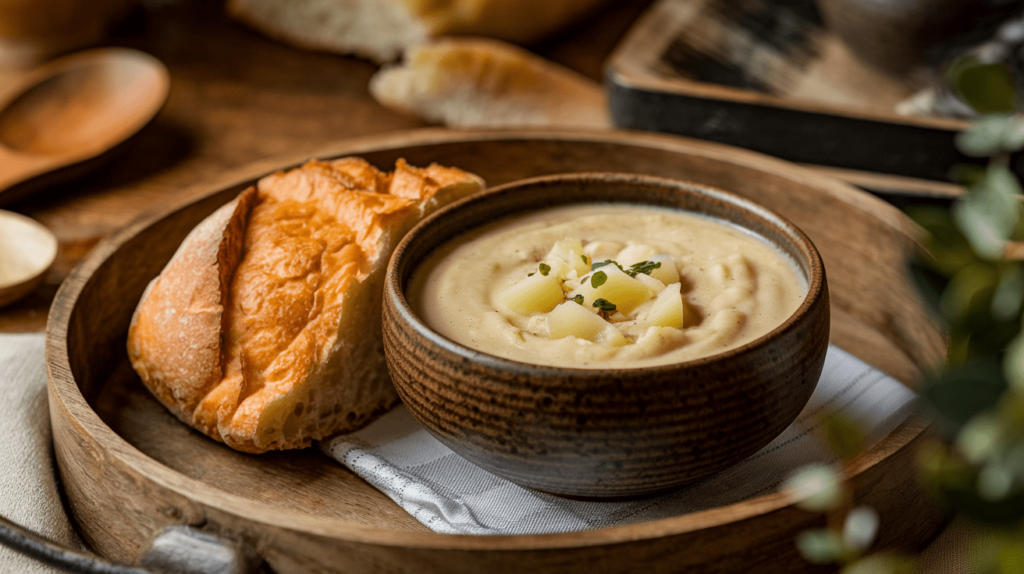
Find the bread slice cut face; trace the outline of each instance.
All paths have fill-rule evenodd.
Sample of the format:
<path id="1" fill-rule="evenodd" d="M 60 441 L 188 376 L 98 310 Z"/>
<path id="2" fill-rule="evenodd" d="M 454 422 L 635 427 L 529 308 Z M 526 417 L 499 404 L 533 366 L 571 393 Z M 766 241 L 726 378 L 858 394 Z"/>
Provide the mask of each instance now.
<path id="1" fill-rule="evenodd" d="M 393 173 L 382 172 L 358 157 L 328 161 L 313 160 L 294 170 L 269 175 L 209 216 L 190 233 L 160 275 L 150 283 L 137 308 L 129 330 L 128 351 L 133 366 L 152 393 L 181 420 L 236 449 L 252 453 L 306 447 L 316 440 L 362 427 L 399 401 L 386 370 L 381 333 L 381 302 L 384 274 L 390 255 L 404 234 L 418 221 L 441 206 L 481 190 L 483 181 L 466 171 L 434 165 L 418 169 L 399 160 Z"/>

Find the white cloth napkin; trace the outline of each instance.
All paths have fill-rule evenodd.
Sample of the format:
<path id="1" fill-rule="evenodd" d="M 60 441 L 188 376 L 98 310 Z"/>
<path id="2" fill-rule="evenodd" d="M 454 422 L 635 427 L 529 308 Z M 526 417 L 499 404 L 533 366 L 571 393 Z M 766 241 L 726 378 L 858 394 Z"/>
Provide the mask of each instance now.
<path id="1" fill-rule="evenodd" d="M 403 407 L 398 407 L 361 431 L 325 441 L 320 448 L 394 500 L 414 517 L 435 532 L 459 534 L 525 534 L 575 531 L 650 521 L 726 505 L 776 490 L 792 470 L 811 462 L 835 463 L 838 459 L 814 432 L 825 413 L 839 413 L 858 424 L 868 435 L 870 445 L 896 428 L 912 412 L 917 397 L 899 382 L 835 346 L 830 345 L 819 384 L 799 417 L 774 441 L 744 461 L 701 482 L 666 494 L 638 500 L 608 502 L 571 500 L 523 488 L 480 469 L 448 449 L 423 429 Z"/>
<path id="2" fill-rule="evenodd" d="M 40 334 L 8 335 L 0 335 L 0 470 L 0 513 L 10 520 L 68 547 L 82 549 L 83 545 L 65 514 L 59 491 L 53 452 L 47 400 L 47 381 L 44 356 L 44 336 Z M 0 572 L 14 572 L 30 574 L 54 573 L 58 570 L 0 545 Z"/>

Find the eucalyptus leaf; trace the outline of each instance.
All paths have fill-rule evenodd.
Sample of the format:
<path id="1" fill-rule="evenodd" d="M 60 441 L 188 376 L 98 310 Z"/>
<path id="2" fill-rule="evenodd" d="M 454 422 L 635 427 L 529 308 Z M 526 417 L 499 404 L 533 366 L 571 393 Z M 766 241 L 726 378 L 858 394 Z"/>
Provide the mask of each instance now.
<path id="1" fill-rule="evenodd" d="M 1012 116 L 1006 115 L 987 115 L 979 118 L 966 130 L 957 134 L 955 141 L 957 148 L 967 156 L 976 157 L 987 157 L 999 154 L 1008 148 L 1008 142 L 1011 138 L 1010 129 Z"/>
<path id="2" fill-rule="evenodd" d="M 979 113 L 996 113 L 1013 111 L 1016 107 L 1016 99 L 1015 88 L 1012 76 L 1006 66 L 1000 63 L 983 63 L 972 55 L 957 59 L 947 70 L 947 79 L 957 95 Z"/>
<path id="3" fill-rule="evenodd" d="M 954 215 L 959 227 L 970 242 L 975 251 L 984 258 L 991 260 L 996 259 L 1001 256 L 1009 233 L 1004 232 L 997 218 L 993 218 L 985 205 L 979 202 L 962 201 L 954 207 Z"/>
<path id="4" fill-rule="evenodd" d="M 846 555 L 842 542 L 838 534 L 826 529 L 817 529 L 800 532 L 797 537 L 796 545 L 802 556 L 810 562 L 817 564 L 825 564 L 842 561 Z"/>
<path id="5" fill-rule="evenodd" d="M 940 374 L 925 378 L 921 390 L 921 395 L 926 404 L 939 418 L 939 422 L 944 431 L 951 435 L 955 433 L 974 417 L 996 406 L 1007 386 L 1002 374 L 1001 366 L 993 360 L 974 359 L 957 365 L 949 365 Z"/>
<path id="6" fill-rule="evenodd" d="M 1024 147 L 1024 116 L 1017 114 L 1012 117 L 1008 120 L 1008 124 L 1004 132 L 1004 141 L 1003 145 L 1004 149 L 1011 152 L 1018 151 Z"/>
<path id="7" fill-rule="evenodd" d="M 987 259 L 996 259 L 1001 258 L 1006 240 L 1012 236 L 1021 218 L 1020 185 L 1013 173 L 1006 166 L 990 165 L 983 181 L 970 187 L 965 195 L 953 208 L 953 217 L 958 227 L 979 255 Z"/>
<path id="8" fill-rule="evenodd" d="M 958 434 L 955 441 L 957 449 L 969 463 L 979 465 L 990 459 L 998 453 L 1001 436 L 1001 424 L 998 418 L 992 412 L 984 412 L 968 421 Z"/>
<path id="9" fill-rule="evenodd" d="M 1016 488 L 1006 497 L 999 501 L 986 500 L 979 494 L 977 486 L 979 468 L 971 466 L 939 445 L 933 444 L 928 456 L 921 468 L 924 472 L 922 478 L 924 483 L 937 497 L 942 504 L 957 511 L 961 515 L 967 518 L 994 525 L 1019 527 L 1024 526 L 1024 489 Z"/>
<path id="10" fill-rule="evenodd" d="M 799 468 L 784 481 L 782 489 L 788 493 L 798 507 L 810 511 L 818 512 L 837 509 L 842 503 L 844 496 L 843 488 L 838 473 L 830 466 L 818 463 L 812 463 Z"/>
<path id="11" fill-rule="evenodd" d="M 954 165 L 949 171 L 949 176 L 951 180 L 959 183 L 965 186 L 970 186 L 978 183 L 983 180 L 985 176 L 986 166 L 982 165 L 974 164 L 959 163 Z M 947 210 L 932 206 L 928 206 L 944 211 Z"/>
<path id="12" fill-rule="evenodd" d="M 1019 315 L 1024 299 L 1024 267 L 1018 262 L 1005 263 L 999 267 L 999 279 L 993 295 L 991 307 L 992 316 L 998 320 L 1003 321 L 1013 320 Z"/>
<path id="13" fill-rule="evenodd" d="M 999 280 L 998 270 L 993 266 L 983 262 L 979 262 L 961 269 L 951 278 L 941 296 L 939 307 L 943 317 L 952 322 L 959 322 L 972 315 L 988 314 L 991 308 L 991 301 Z"/>
<path id="14" fill-rule="evenodd" d="M 1018 479 L 1024 478 L 1024 442 L 1018 436 L 1018 440 L 1007 451 L 1004 458 L 1004 464 L 1014 475 Z"/>
<path id="15" fill-rule="evenodd" d="M 866 551 L 873 543 L 879 527 L 879 516 L 874 509 L 864 506 L 860 506 L 853 509 L 848 513 L 844 522 L 841 539 L 844 546 L 859 553 Z"/>
<path id="16" fill-rule="evenodd" d="M 908 271 L 919 295 L 935 315 L 939 315 L 941 296 L 948 282 L 948 278 L 936 271 L 926 264 L 918 260 L 911 260 L 908 265 Z"/>
<path id="17" fill-rule="evenodd" d="M 863 451 L 866 439 L 866 433 L 852 420 L 839 414 L 830 414 L 822 420 L 820 428 L 825 441 L 835 453 L 845 460 L 851 460 Z"/>
<path id="18" fill-rule="evenodd" d="M 994 460 L 990 460 L 986 465 L 982 467 L 978 475 L 978 492 L 982 499 L 993 502 L 999 502 L 1006 498 L 1010 493 L 1013 486 L 1014 479 L 1013 475 L 1000 461 Z"/>
<path id="19" fill-rule="evenodd" d="M 1022 331 L 1007 347 L 1003 360 L 1003 371 L 1007 381 L 1017 392 L 1024 392 L 1024 331 Z"/>
<path id="20" fill-rule="evenodd" d="M 927 234 L 924 243 L 935 269 L 950 276 L 963 267 L 977 260 L 977 258 L 967 240 L 957 226 L 949 210 L 936 206 L 918 206 L 907 208 L 906 212 L 908 216 L 924 229 Z"/>

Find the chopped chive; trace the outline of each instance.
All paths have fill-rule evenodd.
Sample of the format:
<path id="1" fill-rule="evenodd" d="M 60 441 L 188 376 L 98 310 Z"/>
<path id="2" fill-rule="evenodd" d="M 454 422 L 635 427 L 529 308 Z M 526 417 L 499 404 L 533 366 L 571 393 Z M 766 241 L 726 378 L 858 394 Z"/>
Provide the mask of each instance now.
<path id="1" fill-rule="evenodd" d="M 616 305 L 610 302 L 603 298 L 598 298 L 600 299 L 595 300 L 592 306 L 597 308 L 603 311 L 616 311 Z"/>
<path id="2" fill-rule="evenodd" d="M 540 263 L 539 268 L 540 273 L 544 276 L 548 275 L 551 269 L 552 268 L 548 265 L 544 263 Z"/>
<path id="3" fill-rule="evenodd" d="M 597 288 L 604 284 L 607 280 L 607 274 L 602 271 L 598 271 L 591 276 L 591 283 L 592 287 Z"/>
<path id="4" fill-rule="evenodd" d="M 581 255 L 581 258 L 585 265 L 586 263 L 587 265 L 588 261 L 587 256 L 585 255 Z"/>

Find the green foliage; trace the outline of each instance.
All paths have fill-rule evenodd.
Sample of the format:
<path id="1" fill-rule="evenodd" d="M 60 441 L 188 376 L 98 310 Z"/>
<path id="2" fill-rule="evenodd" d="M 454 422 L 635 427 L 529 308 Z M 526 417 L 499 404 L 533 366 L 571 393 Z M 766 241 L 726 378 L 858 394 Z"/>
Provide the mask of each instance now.
<path id="1" fill-rule="evenodd" d="M 818 564 L 825 564 L 844 561 L 848 555 L 843 545 L 840 535 L 828 529 L 814 529 L 799 533 L 796 542 L 797 547 L 803 557 L 810 562 Z"/>
<path id="2" fill-rule="evenodd" d="M 838 509 L 844 501 L 844 493 L 839 475 L 832 467 L 822 464 L 809 464 L 802 467 L 792 474 L 783 484 L 783 490 L 788 492 L 799 508 L 815 512 L 820 512 Z"/>
<path id="3" fill-rule="evenodd" d="M 995 361 L 987 360 L 970 359 L 965 362 L 949 365 L 941 371 L 926 376 L 919 388 L 925 402 L 946 436 L 952 438 L 974 417 L 996 406 L 1006 387 L 1001 368 Z"/>
<path id="4" fill-rule="evenodd" d="M 987 529 L 976 571 L 982 574 L 1024 574 L 1024 326 L 1024 261 L 1007 257 L 1015 243 L 1024 242 L 1024 207 L 1021 184 L 1009 168 L 1009 154 L 1024 149 L 1024 116 L 1016 113 L 1017 96 L 1010 73 L 1000 65 L 982 63 L 975 58 L 962 58 L 949 67 L 946 77 L 957 94 L 982 115 L 956 141 L 964 155 L 990 158 L 986 166 L 956 166 L 952 172 L 965 186 L 966 194 L 949 209 L 918 207 L 906 212 L 922 228 L 924 253 L 909 265 L 909 273 L 925 302 L 947 326 L 948 342 L 947 364 L 924 377 L 919 386 L 925 409 L 933 415 L 945 439 L 927 444 L 919 453 L 922 482 L 941 504 Z M 902 556 L 867 554 L 878 525 L 872 510 L 859 507 L 845 512 L 842 530 L 830 519 L 832 527 L 804 532 L 796 542 L 802 554 L 811 562 L 843 564 L 842 574 L 914 572 L 914 563 Z M 833 517 L 852 504 L 848 488 L 838 477 L 824 478 L 820 468 L 797 473 L 789 484 L 798 493 L 802 488 L 804 507 L 830 512 Z M 861 450 L 855 432 L 838 419 L 823 424 L 825 440 L 845 459 Z"/>
<path id="5" fill-rule="evenodd" d="M 865 446 L 866 437 L 864 432 L 861 428 L 848 418 L 834 414 L 829 414 L 821 422 L 821 434 L 829 447 L 844 460 L 851 460 L 861 453 Z"/>
<path id="6" fill-rule="evenodd" d="M 954 61 L 945 72 L 947 80 L 959 97 L 979 113 L 988 114 L 1009 113 L 1016 110 L 1016 97 L 1013 79 L 1007 68 L 999 63 L 983 63 L 975 57 L 969 56 Z"/>
<path id="7" fill-rule="evenodd" d="M 949 332 L 949 350 L 946 367 L 926 377 L 920 388 L 927 409 L 935 415 L 948 441 L 934 444 L 923 451 L 923 476 L 925 483 L 947 507 L 965 517 L 998 528 L 994 532 L 1018 531 L 1024 527 L 1024 329 L 1024 262 L 1005 259 L 1009 242 L 1024 240 L 1024 206 L 1020 182 L 1008 168 L 1008 154 L 1024 147 L 1024 117 L 1015 113 L 1016 95 L 1006 70 L 966 58 L 951 66 L 948 77 L 957 93 L 983 115 L 956 140 L 963 153 L 978 157 L 992 156 L 987 167 L 960 168 L 956 173 L 964 178 L 967 191 L 946 216 L 934 208 L 908 212 L 926 232 L 925 247 L 929 255 L 914 262 L 910 271 L 924 298 L 939 314 Z M 1003 572 L 999 559 L 993 558 L 984 571 Z M 1005 546 L 1006 556 L 1017 556 L 1017 547 Z"/>

